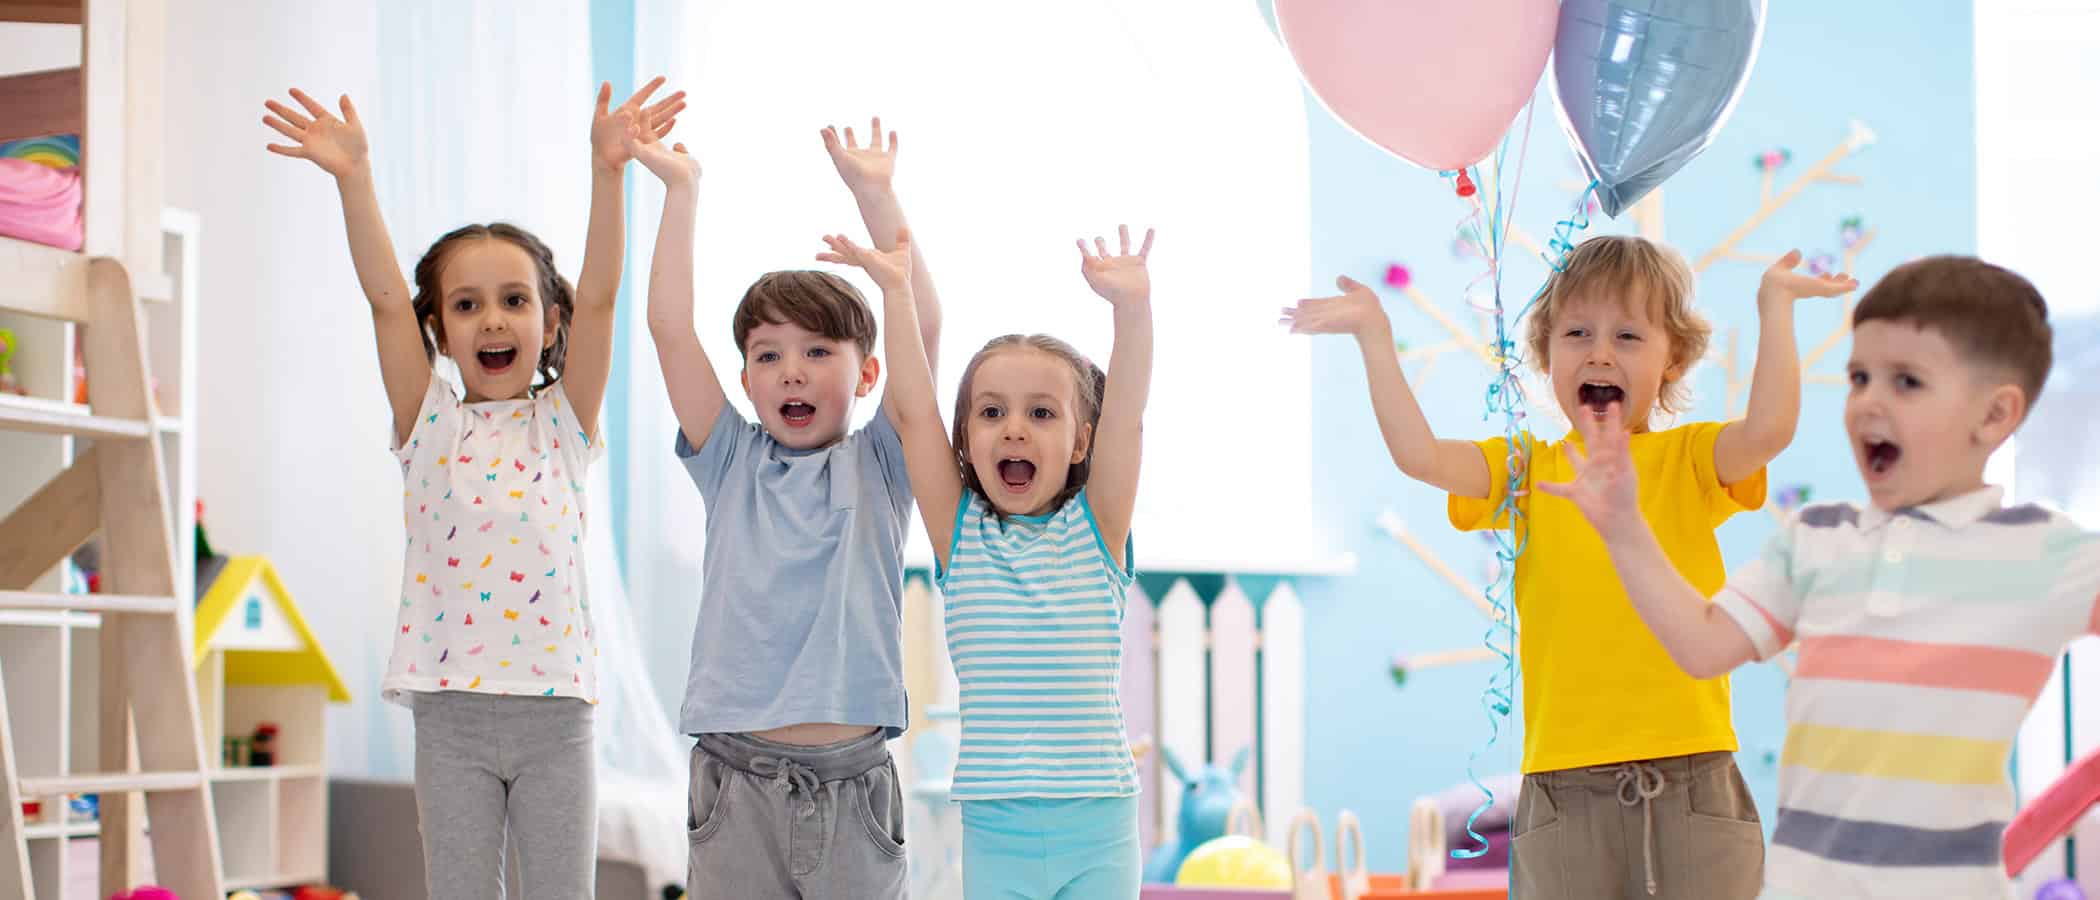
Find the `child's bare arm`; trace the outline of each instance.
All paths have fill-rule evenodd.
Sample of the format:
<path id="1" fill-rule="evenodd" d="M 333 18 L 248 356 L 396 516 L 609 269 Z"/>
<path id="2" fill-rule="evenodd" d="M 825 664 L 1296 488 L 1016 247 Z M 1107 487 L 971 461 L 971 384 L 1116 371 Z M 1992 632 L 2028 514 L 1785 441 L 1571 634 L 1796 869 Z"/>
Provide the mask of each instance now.
<path id="1" fill-rule="evenodd" d="M 694 234 L 699 166 L 680 143 L 666 149 L 653 133 L 636 126 L 629 131 L 629 153 L 665 183 L 665 202 L 651 264 L 647 318 L 673 410 L 688 445 L 697 450 L 704 446 L 727 402 L 726 394 L 696 333 L 694 319 Z"/>
<path id="2" fill-rule="evenodd" d="M 914 327 L 917 304 L 912 294 L 912 242 L 907 230 L 901 228 L 892 235 L 887 251 L 861 247 L 842 235 L 826 236 L 830 251 L 818 254 L 821 261 L 858 266 L 868 273 L 882 291 L 885 317 L 884 348 L 891 365 L 883 406 L 904 447 L 906 467 L 921 518 L 941 568 L 947 567 L 953 545 L 952 522 L 963 489 L 955 453 L 940 417 L 935 388 L 920 329 Z"/>
<path id="3" fill-rule="evenodd" d="M 1096 522 L 1107 550 L 1120 566 L 1130 564 L 1122 556 L 1133 517 L 1141 464 L 1142 422 L 1149 395 L 1154 341 L 1147 263 L 1155 234 L 1149 228 L 1136 254 L 1132 254 L 1128 226 L 1119 226 L 1119 253 L 1111 254 L 1105 240 L 1097 236 L 1091 254 L 1084 240 L 1077 242 L 1082 256 L 1082 274 L 1092 290 L 1113 306 L 1114 336 L 1099 422 L 1094 434 L 1092 471 L 1087 488 Z"/>
<path id="4" fill-rule="evenodd" d="M 1295 307 L 1283 309 L 1281 322 L 1297 334 L 1348 334 L 1356 337 L 1363 355 L 1373 408 L 1391 458 L 1405 475 L 1456 496 L 1480 498 L 1491 496 L 1491 472 L 1479 447 L 1470 442 L 1436 438 L 1401 369 L 1389 321 L 1372 289 L 1344 276 L 1337 278 L 1337 286 L 1345 292 L 1341 296 L 1300 300 Z"/>
<path id="5" fill-rule="evenodd" d="M 1641 513 L 1638 502 L 1638 476 L 1631 462 L 1628 432 L 1608 424 L 1620 422 L 1618 404 L 1614 401 L 1603 416 L 1580 415 L 1576 424 L 1582 431 L 1589 455 L 1571 445 L 1576 477 L 1570 482 L 1538 482 L 1541 491 L 1573 502 L 1605 541 L 1619 578 L 1637 611 L 1681 669 L 1696 679 L 1720 676 L 1757 657 L 1751 638 L 1719 607 L 1700 594 L 1670 562 Z"/>
<path id="6" fill-rule="evenodd" d="M 836 128 L 828 127 L 822 131 L 823 142 L 839 174 L 855 198 L 864 223 L 876 248 L 885 251 L 896 249 L 893 238 L 908 225 L 893 185 L 897 147 L 896 132 L 884 133 L 878 116 L 871 121 L 868 147 L 860 147 L 851 128 L 845 129 L 843 142 Z M 914 240 L 909 248 L 911 256 L 910 286 L 923 347 L 937 382 L 941 309 L 925 258 L 923 242 Z"/>
<path id="7" fill-rule="evenodd" d="M 370 166 L 367 139 L 359 116 L 347 95 L 340 97 L 341 119 L 299 89 L 289 92 L 305 112 L 294 110 L 274 100 L 266 102 L 265 124 L 297 143 L 292 145 L 269 144 L 266 149 L 284 156 L 309 160 L 336 179 L 354 268 L 372 310 L 382 380 L 388 396 L 397 446 L 407 441 L 433 371 L 425 349 L 422 330 L 413 309 L 413 298 L 399 268 L 380 209 Z"/>
<path id="8" fill-rule="evenodd" d="M 601 84 L 591 125 L 592 169 L 592 195 L 584 257 L 578 280 L 562 380 L 579 429 L 596 440 L 599 413 L 610 372 L 614 341 L 614 305 L 622 274 L 625 251 L 624 171 L 632 155 L 627 148 L 629 126 L 650 127 L 658 138 L 668 134 L 684 101 L 681 91 L 644 110 L 643 105 L 665 79 L 658 77 L 644 86 L 619 107 L 609 109 L 611 84 Z"/>
<path id="9" fill-rule="evenodd" d="M 1819 276 L 1792 271 L 1802 256 L 1796 249 L 1775 263 L 1763 275 L 1757 297 L 1759 317 L 1759 342 L 1744 419 L 1725 425 L 1715 442 L 1715 471 L 1722 484 L 1733 484 L 1749 478 L 1779 454 L 1792 441 L 1798 422 L 1801 388 L 1800 365 L 1794 325 L 1794 302 L 1803 297 L 1832 297 L 1856 289 L 1857 282 L 1844 274 Z"/>

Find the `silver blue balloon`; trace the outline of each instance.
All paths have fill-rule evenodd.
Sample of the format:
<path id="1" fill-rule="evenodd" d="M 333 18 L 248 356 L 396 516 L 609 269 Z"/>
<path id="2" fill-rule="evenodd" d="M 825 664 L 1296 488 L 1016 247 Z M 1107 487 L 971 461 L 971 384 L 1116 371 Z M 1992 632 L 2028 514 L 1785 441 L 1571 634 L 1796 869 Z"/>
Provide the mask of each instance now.
<path id="1" fill-rule="evenodd" d="M 1614 218 L 1668 178 L 1708 146 L 1738 101 L 1757 53 L 1765 12 L 1765 0 L 1562 0 L 1552 64 L 1553 80 L 1561 122 L 1597 189 L 1602 210 Z"/>

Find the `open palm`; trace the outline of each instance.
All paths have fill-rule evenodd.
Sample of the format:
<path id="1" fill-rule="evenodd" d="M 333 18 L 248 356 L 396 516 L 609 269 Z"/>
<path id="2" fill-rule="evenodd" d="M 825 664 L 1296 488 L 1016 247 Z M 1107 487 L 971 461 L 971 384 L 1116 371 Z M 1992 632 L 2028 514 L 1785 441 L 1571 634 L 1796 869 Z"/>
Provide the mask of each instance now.
<path id="1" fill-rule="evenodd" d="M 1791 300 L 1806 297 L 1836 297 L 1858 288 L 1858 281 L 1845 273 L 1817 275 L 1813 273 L 1795 271 L 1794 267 L 1800 263 L 1802 254 L 1799 250 L 1793 250 L 1772 264 L 1763 275 L 1760 284 L 1760 294 L 1775 299 Z"/>
<path id="2" fill-rule="evenodd" d="M 1119 226 L 1120 253 L 1111 254 L 1104 238 L 1096 237 L 1091 251 L 1083 238 L 1076 243 L 1082 255 L 1082 275 L 1092 290 L 1116 307 L 1128 302 L 1148 300 L 1150 291 L 1147 262 L 1155 235 L 1153 229 L 1147 229 L 1142 245 L 1133 255 L 1128 226 Z"/>
<path id="3" fill-rule="evenodd" d="M 1571 464 L 1576 476 L 1568 482 L 1537 482 L 1537 486 L 1546 493 L 1572 502 L 1599 533 L 1608 535 L 1621 528 L 1639 523 L 1638 476 L 1631 459 L 1629 433 L 1621 426 L 1619 402 L 1613 401 L 1602 416 L 1585 413 L 1575 417 L 1587 450 L 1570 445 Z"/>
<path id="4" fill-rule="evenodd" d="M 909 231 L 901 226 L 896 236 L 896 246 L 888 251 L 870 247 L 862 247 L 843 235 L 827 235 L 823 239 L 831 249 L 816 256 L 820 261 L 857 266 L 864 270 L 880 289 L 887 291 L 899 290 L 909 285 L 911 265 Z"/>
<path id="5" fill-rule="evenodd" d="M 896 132 L 887 132 L 887 145 L 880 118 L 875 116 L 871 120 L 868 145 L 861 148 L 852 127 L 845 128 L 843 141 L 836 127 L 827 127 L 821 132 L 825 148 L 841 178 L 852 191 L 889 185 L 894 175 L 897 150 Z"/>
<path id="6" fill-rule="evenodd" d="M 268 144 L 266 149 L 280 155 L 309 160 L 338 179 L 346 177 L 367 161 L 369 149 L 367 138 L 355 109 L 347 95 L 340 97 L 341 118 L 295 87 L 289 94 L 304 110 L 294 110 L 274 100 L 266 101 L 265 107 L 273 114 L 264 118 L 265 124 L 297 143 L 292 145 Z"/>
<path id="7" fill-rule="evenodd" d="M 1360 335 L 1378 328 L 1391 329 L 1374 289 L 1341 275 L 1337 280 L 1337 286 L 1345 292 L 1340 296 L 1302 299 L 1294 306 L 1282 310 L 1279 323 L 1287 325 L 1293 334 L 1337 334 Z"/>
<path id="8" fill-rule="evenodd" d="M 597 96 L 591 131 L 594 164 L 608 170 L 617 170 L 633 157 L 626 140 L 632 127 L 639 126 L 655 138 L 667 137 L 675 124 L 677 114 L 685 108 L 685 92 L 679 91 L 645 108 L 648 98 L 666 81 L 661 75 L 647 83 L 618 107 L 610 109 L 611 83 L 603 82 Z"/>

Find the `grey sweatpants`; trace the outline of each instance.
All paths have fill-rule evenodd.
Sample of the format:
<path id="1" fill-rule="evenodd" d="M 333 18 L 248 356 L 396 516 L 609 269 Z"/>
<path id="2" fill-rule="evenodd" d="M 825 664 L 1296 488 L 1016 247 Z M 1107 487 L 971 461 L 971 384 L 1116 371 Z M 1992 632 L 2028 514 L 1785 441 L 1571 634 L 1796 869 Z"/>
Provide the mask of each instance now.
<path id="1" fill-rule="evenodd" d="M 692 900 L 902 900 L 906 895 L 902 792 L 882 732 L 820 748 L 792 746 L 734 734 L 700 735 L 693 754 L 690 785 L 688 897 Z"/>
<path id="2" fill-rule="evenodd" d="M 503 900 L 506 827 L 516 849 L 520 885 L 524 900 L 587 900 L 594 895 L 597 808 L 592 734 L 594 707 L 582 699 L 439 692 L 414 695 L 416 790 L 429 896 L 433 900 Z"/>

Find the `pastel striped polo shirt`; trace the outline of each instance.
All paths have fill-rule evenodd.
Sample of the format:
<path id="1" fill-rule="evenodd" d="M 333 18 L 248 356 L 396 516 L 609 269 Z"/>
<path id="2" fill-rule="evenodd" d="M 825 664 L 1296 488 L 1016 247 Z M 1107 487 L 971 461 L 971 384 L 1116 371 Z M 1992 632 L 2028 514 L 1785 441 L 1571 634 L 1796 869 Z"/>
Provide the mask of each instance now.
<path id="1" fill-rule="evenodd" d="M 1138 784 L 1119 699 L 1122 620 L 1131 573 L 1131 545 L 1127 539 L 1121 568 L 1109 556 L 1083 490 L 1056 511 L 1042 516 L 996 516 L 976 491 L 966 491 L 959 505 L 949 563 L 936 582 L 944 597 L 947 643 L 959 683 L 962 733 L 951 793 L 953 800 L 1135 796 Z"/>
<path id="2" fill-rule="evenodd" d="M 2007 770 L 2012 742 L 2066 642 L 2096 630 L 2096 595 L 2100 595 L 2100 540 L 2062 515 L 2035 505 L 2003 507 L 2001 488 L 1989 487 L 1932 504 L 1890 512 L 1845 503 L 1807 506 L 1771 540 L 1761 557 L 1734 573 L 1715 601 L 1752 639 L 1760 658 L 1770 658 L 1798 640 L 1798 661 L 1787 699 L 1788 732 L 1781 760 L 1778 815 L 1766 865 L 1765 898 L 1998 898 L 2014 896 L 2002 863 L 2002 833 L 2016 806 Z"/>

